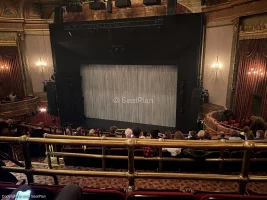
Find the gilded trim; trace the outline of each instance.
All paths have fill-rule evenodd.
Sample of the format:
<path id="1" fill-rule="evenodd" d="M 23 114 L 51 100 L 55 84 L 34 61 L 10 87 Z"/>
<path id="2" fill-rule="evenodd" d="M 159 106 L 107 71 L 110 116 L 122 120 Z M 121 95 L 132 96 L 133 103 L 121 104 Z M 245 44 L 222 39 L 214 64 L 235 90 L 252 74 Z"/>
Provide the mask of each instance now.
<path id="1" fill-rule="evenodd" d="M 240 32 L 240 35 L 239 40 L 255 39 L 263 39 L 267 38 L 267 29 L 262 29 L 264 30 L 258 30 L 247 32 Z"/>
<path id="2" fill-rule="evenodd" d="M 221 20 L 223 21 L 208 22 L 206 24 L 207 28 L 218 27 L 222 26 L 226 26 L 233 25 L 233 21 L 231 20 Z"/>

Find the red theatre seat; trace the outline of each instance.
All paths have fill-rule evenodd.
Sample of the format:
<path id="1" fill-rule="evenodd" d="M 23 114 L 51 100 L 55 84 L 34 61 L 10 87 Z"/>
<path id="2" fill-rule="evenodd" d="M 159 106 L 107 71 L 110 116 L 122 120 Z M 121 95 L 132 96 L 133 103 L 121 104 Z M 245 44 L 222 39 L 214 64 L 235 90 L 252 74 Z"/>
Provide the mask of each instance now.
<path id="1" fill-rule="evenodd" d="M 127 200 L 194 200 L 196 199 L 194 195 L 190 193 L 172 192 L 132 192 L 127 198 Z"/>
<path id="2" fill-rule="evenodd" d="M 200 199 L 203 200 L 237 200 L 241 199 L 252 200 L 262 199 L 263 200 L 263 199 L 267 200 L 267 196 L 257 196 L 243 195 L 239 195 L 223 194 L 208 194 L 204 196 Z"/>

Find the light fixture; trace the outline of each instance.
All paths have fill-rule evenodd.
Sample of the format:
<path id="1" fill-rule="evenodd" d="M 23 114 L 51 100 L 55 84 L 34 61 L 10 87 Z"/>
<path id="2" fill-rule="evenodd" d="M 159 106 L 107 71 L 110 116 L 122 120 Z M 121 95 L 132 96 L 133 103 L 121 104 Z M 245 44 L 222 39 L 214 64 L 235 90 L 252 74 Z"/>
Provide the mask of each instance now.
<path id="1" fill-rule="evenodd" d="M 37 66 L 44 67 L 48 64 L 47 63 L 43 61 L 41 57 L 40 56 L 40 60 L 36 63 Z"/>
<path id="2" fill-rule="evenodd" d="M 40 112 L 46 112 L 48 110 L 45 108 L 40 108 Z"/>
<path id="3" fill-rule="evenodd" d="M 260 76 L 259 75 L 263 76 L 264 75 L 264 71 L 261 69 L 259 69 L 251 68 L 248 72 L 247 74 L 250 75 L 258 76 L 256 75 Z"/>
<path id="4" fill-rule="evenodd" d="M 215 72 L 216 74 L 220 71 L 221 67 L 221 66 L 220 62 L 219 64 L 218 55 L 217 58 L 215 62 L 213 63 L 212 68 Z"/>

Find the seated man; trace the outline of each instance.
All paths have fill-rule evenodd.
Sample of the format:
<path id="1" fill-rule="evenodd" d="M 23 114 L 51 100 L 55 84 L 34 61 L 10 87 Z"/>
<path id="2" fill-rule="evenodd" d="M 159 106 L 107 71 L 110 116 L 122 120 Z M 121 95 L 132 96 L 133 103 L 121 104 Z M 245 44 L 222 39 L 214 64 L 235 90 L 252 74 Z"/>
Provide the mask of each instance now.
<path id="1" fill-rule="evenodd" d="M 253 116 L 251 117 L 251 121 L 250 130 L 254 131 L 253 132 L 255 136 L 257 131 L 257 130 L 261 130 L 265 131 L 266 129 L 266 125 L 263 118 L 257 116 Z"/>

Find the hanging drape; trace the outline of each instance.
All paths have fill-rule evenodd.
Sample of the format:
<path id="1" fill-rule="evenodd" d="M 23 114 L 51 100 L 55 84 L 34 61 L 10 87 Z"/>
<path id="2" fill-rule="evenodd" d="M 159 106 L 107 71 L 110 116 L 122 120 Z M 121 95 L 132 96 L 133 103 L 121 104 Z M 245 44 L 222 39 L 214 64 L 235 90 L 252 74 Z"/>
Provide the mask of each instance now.
<path id="1" fill-rule="evenodd" d="M 254 40 L 244 40 L 240 41 L 239 46 L 239 60 L 237 82 L 235 96 L 234 100 L 233 109 L 235 114 L 242 119 L 253 115 L 252 108 L 253 96 L 257 96 L 261 97 L 262 101 L 261 110 L 261 116 L 267 121 L 267 39 L 256 39 Z"/>
<path id="2" fill-rule="evenodd" d="M 9 46 L 0 46 L 0 98 L 4 98 L 12 92 L 13 92 L 13 95 L 17 95 L 19 97 L 24 97 L 24 90 L 23 85 L 22 74 L 20 66 L 18 51 L 17 47 Z"/>
<path id="3" fill-rule="evenodd" d="M 89 118 L 93 118 L 120 121 L 137 123 L 164 126 L 171 127 L 175 127 L 176 117 L 177 76 L 177 66 L 142 65 L 89 65 L 81 67 L 82 84 L 84 99 L 85 115 Z"/>

